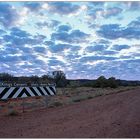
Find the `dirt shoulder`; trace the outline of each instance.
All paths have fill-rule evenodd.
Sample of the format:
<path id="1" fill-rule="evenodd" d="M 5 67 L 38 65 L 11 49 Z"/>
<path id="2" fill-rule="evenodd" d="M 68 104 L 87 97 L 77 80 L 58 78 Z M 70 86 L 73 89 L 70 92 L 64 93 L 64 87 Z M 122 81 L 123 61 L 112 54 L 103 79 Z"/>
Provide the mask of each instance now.
<path id="1" fill-rule="evenodd" d="M 70 105 L 62 106 L 54 108 L 44 109 L 36 111 L 31 112 L 27 112 L 18 116 L 0 116 L 0 137 L 3 138 L 62 138 L 140 138 L 140 89 L 135 89 L 133 90 L 127 91 L 116 94 L 106 95 L 108 96 L 102 96 L 88 100 L 87 100 Z"/>
<path id="2" fill-rule="evenodd" d="M 29 111 L 37 110 L 39 109 L 51 107 L 65 106 L 66 105 L 73 104 L 76 102 L 80 102 L 84 100 L 91 99 L 100 96 L 102 96 L 110 94 L 116 94 L 121 92 L 135 89 L 140 87 L 130 87 L 130 86 L 128 87 L 109 88 L 101 88 L 85 87 L 81 87 L 63 88 L 57 88 L 57 95 L 53 96 L 40 96 L 36 97 L 20 98 L 5 100 L 0 101 L 0 116 L 3 115 L 14 113 L 18 112 L 19 113 L 23 112 L 23 107 L 26 112 Z"/>

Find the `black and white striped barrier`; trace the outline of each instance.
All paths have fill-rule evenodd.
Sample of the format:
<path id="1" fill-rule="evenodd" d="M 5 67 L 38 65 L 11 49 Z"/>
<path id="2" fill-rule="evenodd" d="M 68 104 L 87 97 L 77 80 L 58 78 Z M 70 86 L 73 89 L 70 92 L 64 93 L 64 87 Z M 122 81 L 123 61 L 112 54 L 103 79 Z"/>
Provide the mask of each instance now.
<path id="1" fill-rule="evenodd" d="M 27 87 L 0 87 L 0 98 L 1 100 L 13 98 L 21 98 L 35 96 L 51 96 L 56 94 L 56 90 L 55 86 L 29 86 L 31 87 L 25 86 Z"/>

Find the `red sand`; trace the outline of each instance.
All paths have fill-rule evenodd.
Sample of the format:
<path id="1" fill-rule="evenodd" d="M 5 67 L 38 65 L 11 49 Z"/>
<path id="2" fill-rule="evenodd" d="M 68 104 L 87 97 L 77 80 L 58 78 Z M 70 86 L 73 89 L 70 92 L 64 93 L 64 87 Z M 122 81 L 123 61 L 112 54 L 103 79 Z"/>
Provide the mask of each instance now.
<path id="1" fill-rule="evenodd" d="M 62 138 L 140 138 L 140 89 L 132 90 L 116 94 L 102 96 L 92 99 L 76 103 L 72 105 L 62 106 L 54 108 L 39 110 L 31 112 L 27 112 L 18 116 L 0 116 L 0 137 L 3 138 Z"/>

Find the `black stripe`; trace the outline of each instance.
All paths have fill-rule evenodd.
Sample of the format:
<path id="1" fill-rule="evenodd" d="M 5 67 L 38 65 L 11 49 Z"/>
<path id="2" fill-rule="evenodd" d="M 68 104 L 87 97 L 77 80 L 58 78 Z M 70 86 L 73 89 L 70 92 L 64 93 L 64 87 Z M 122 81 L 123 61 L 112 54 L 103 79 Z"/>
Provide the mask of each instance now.
<path id="1" fill-rule="evenodd" d="M 47 89 L 46 87 L 43 87 L 45 91 L 46 91 L 48 95 L 51 95 Z"/>
<path id="2" fill-rule="evenodd" d="M 1 92 L 0 97 L 0 99 L 5 95 L 10 88 L 6 88 Z"/>
<path id="3" fill-rule="evenodd" d="M 35 96 L 39 96 L 36 92 L 32 87 L 29 87 L 32 92 L 33 92 Z"/>
<path id="4" fill-rule="evenodd" d="M 23 88 L 23 89 L 18 96 L 19 97 L 23 97 L 21 96 L 25 93 L 27 96 L 31 96 L 25 88 Z"/>
<path id="5" fill-rule="evenodd" d="M 37 87 L 37 88 L 41 94 L 41 95 L 45 95 L 41 89 L 39 88 L 41 87 Z"/>
<path id="6" fill-rule="evenodd" d="M 16 87 L 7 98 L 12 98 L 19 88 L 17 87 Z"/>
<path id="7" fill-rule="evenodd" d="M 49 86 L 51 87 L 49 87 L 54 94 L 56 94 L 55 89 L 54 91 L 53 87 Z"/>

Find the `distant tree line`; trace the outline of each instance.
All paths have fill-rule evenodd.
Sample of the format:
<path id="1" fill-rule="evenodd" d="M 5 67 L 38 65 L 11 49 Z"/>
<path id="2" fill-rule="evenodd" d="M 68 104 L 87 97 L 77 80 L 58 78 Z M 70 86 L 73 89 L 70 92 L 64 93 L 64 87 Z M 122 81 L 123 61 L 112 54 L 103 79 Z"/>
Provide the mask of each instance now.
<path id="1" fill-rule="evenodd" d="M 118 87 L 118 84 L 115 78 L 116 77 L 111 77 L 107 79 L 103 76 L 100 76 L 95 82 L 93 85 L 95 87 L 99 87 L 103 88 L 107 87 L 116 88 Z"/>
<path id="2" fill-rule="evenodd" d="M 96 80 L 81 79 L 73 80 L 69 80 L 69 83 L 73 86 L 77 86 L 75 87 L 80 86 L 88 87 L 103 88 L 109 87 L 112 88 L 117 88 L 119 86 L 140 86 L 140 81 L 132 81 L 124 80 L 116 79 L 115 77 L 111 77 L 107 79 L 103 76 L 98 77 Z"/>
<path id="3" fill-rule="evenodd" d="M 40 77 L 36 75 L 28 76 L 20 76 L 16 77 L 10 74 L 6 73 L 0 73 L 0 82 L 3 83 L 13 83 L 24 84 L 26 83 L 28 85 L 32 84 L 30 83 L 35 84 L 49 84 L 54 83 L 59 87 L 65 87 L 67 84 L 67 80 L 65 75 L 63 71 L 54 71 L 52 72 L 51 72 L 45 75 L 43 75 Z"/>
<path id="4" fill-rule="evenodd" d="M 111 77 L 107 79 L 103 76 L 101 76 L 95 80 L 81 79 L 68 80 L 66 77 L 65 73 L 62 71 L 52 71 L 54 72 L 49 72 L 49 73 L 40 77 L 36 75 L 28 76 L 20 76 L 16 77 L 10 74 L 6 73 L 0 73 L 0 83 L 12 83 L 25 84 L 29 84 L 30 86 L 30 83 L 35 84 L 50 84 L 55 83 L 57 87 L 78 87 L 82 86 L 87 87 L 93 87 L 106 88 L 104 87 L 117 88 L 119 86 L 136 86 L 140 85 L 140 81 L 129 81 L 117 79 L 115 77 Z"/>
<path id="5" fill-rule="evenodd" d="M 97 87 L 102 88 L 109 87 L 113 88 L 117 88 L 119 85 L 117 81 L 114 77 L 111 77 L 107 79 L 103 76 L 101 76 L 95 80 L 90 80 L 84 79 L 86 80 L 83 79 L 79 80 L 81 79 L 77 80 L 76 80 L 71 81 L 73 82 L 69 81 L 73 86 L 81 86 L 90 87 L 94 87 L 99 88 Z"/>

